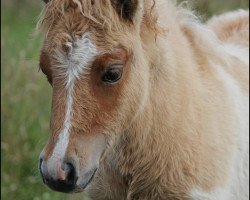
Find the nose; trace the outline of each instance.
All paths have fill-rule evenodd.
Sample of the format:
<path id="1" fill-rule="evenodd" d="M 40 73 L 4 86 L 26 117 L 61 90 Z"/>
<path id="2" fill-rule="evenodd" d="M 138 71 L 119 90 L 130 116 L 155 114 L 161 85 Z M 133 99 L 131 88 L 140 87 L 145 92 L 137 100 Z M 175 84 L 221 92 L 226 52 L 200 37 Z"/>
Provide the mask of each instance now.
<path id="1" fill-rule="evenodd" d="M 50 187 L 52 189 L 61 192 L 70 192 L 74 190 L 76 186 L 77 178 L 76 170 L 74 165 L 73 163 L 68 161 L 64 161 L 62 162 L 58 161 L 54 168 L 55 169 L 48 169 L 48 165 L 47 167 L 46 162 L 41 157 L 40 161 L 40 165 L 39 167 L 42 178 L 44 183 Z"/>

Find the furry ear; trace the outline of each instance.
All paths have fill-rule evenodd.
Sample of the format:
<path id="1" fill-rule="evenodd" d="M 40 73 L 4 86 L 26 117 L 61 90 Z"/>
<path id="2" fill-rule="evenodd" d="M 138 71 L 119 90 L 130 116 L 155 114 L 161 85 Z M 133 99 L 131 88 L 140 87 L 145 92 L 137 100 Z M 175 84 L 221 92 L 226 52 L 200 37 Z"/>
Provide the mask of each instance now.
<path id="1" fill-rule="evenodd" d="M 113 0 L 113 3 L 116 10 L 119 16 L 125 20 L 132 21 L 137 9 L 138 5 L 138 0 Z"/>

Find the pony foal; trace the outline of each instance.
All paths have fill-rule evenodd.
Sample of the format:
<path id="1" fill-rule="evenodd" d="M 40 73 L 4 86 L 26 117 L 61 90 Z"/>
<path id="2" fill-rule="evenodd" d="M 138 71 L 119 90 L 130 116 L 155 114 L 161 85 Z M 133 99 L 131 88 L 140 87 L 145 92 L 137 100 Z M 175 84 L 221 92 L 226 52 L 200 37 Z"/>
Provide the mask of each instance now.
<path id="1" fill-rule="evenodd" d="M 169 0 L 48 0 L 45 5 L 41 18 L 38 24 L 38 30 L 46 33 L 41 50 L 40 66 L 53 89 L 51 127 L 51 136 L 40 157 L 40 169 L 43 180 L 50 188 L 63 192 L 75 192 L 86 191 L 94 200 L 183 200 L 187 199 L 200 200 L 248 200 L 249 137 L 248 132 L 249 89 L 248 34 L 249 21 L 247 11 L 239 11 L 215 17 L 206 24 L 201 24 L 189 10 L 176 5 Z"/>

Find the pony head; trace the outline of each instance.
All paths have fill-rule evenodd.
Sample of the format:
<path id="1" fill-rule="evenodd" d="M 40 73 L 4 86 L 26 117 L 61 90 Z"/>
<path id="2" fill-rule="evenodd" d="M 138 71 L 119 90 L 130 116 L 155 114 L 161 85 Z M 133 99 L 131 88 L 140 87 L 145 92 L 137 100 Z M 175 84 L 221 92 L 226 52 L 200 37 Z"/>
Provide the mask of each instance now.
<path id="1" fill-rule="evenodd" d="M 51 134 L 47 144 L 41 154 L 40 159 L 40 171 L 44 182 L 52 189 L 64 192 L 79 192 L 86 188 L 93 178 L 107 150 L 112 144 L 129 126 L 143 108 L 148 99 L 149 81 L 149 59 L 145 52 L 142 41 L 142 35 L 156 32 L 153 21 L 156 17 L 147 7 L 154 6 L 142 0 L 47 0 L 40 20 L 38 24 L 38 30 L 45 33 L 40 58 L 40 68 L 47 77 L 53 89 L 51 123 Z M 155 40 L 153 36 L 147 40 Z M 142 33 L 142 29 L 147 32 Z"/>

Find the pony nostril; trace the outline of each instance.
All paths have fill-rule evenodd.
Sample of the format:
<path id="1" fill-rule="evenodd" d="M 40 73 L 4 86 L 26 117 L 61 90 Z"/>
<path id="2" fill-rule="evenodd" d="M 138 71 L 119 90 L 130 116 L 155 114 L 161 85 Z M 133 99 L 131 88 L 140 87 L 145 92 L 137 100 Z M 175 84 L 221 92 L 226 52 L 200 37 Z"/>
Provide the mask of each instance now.
<path id="1" fill-rule="evenodd" d="M 41 173 L 41 168 L 43 160 L 40 158 L 39 161 L 39 169 Z"/>
<path id="2" fill-rule="evenodd" d="M 41 157 L 39 160 L 39 170 L 41 175 L 44 181 L 42 169 L 42 165 L 43 159 Z"/>
<path id="3" fill-rule="evenodd" d="M 40 174 L 42 178 L 42 180 L 46 185 L 48 181 L 45 174 L 44 175 L 45 171 L 44 173 L 42 165 L 43 161 L 43 158 L 40 158 L 39 161 L 39 168 Z"/>
<path id="4" fill-rule="evenodd" d="M 76 182 L 76 172 L 75 168 L 73 164 L 69 162 L 66 162 L 62 164 L 62 169 L 65 173 L 66 177 L 65 178 L 65 183 L 69 185 L 74 185 Z"/>

